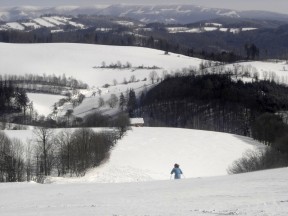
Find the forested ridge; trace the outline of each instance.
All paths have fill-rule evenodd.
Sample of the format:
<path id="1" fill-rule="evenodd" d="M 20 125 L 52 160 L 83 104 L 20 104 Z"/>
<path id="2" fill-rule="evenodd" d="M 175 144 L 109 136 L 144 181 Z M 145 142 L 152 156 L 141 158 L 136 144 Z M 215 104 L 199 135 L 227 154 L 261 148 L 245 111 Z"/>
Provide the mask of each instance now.
<path id="1" fill-rule="evenodd" d="M 201 76 L 189 75 L 169 77 L 142 96 L 140 103 L 140 107 L 134 112 L 137 114 L 141 113 L 147 122 L 152 126 L 164 126 L 192 128 L 234 133 L 247 136 L 251 136 L 251 127 L 257 117 L 265 113 L 274 113 L 288 109 L 288 87 L 278 84 L 273 81 L 257 81 L 245 83 L 241 80 L 235 81 L 230 75 L 205 75 Z"/>

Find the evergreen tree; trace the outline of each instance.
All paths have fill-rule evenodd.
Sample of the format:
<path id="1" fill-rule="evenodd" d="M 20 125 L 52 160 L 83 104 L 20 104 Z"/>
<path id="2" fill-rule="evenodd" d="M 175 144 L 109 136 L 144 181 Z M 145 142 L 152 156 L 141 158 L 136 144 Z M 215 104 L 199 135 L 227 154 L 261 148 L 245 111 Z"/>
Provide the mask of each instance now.
<path id="1" fill-rule="evenodd" d="M 126 101 L 125 97 L 123 93 L 120 94 L 119 102 L 119 106 L 122 112 L 123 111 L 124 111 L 126 105 Z"/>
<path id="2" fill-rule="evenodd" d="M 23 111 L 24 117 L 24 121 L 26 118 L 26 110 L 28 106 L 29 100 L 29 99 L 25 91 L 23 90 L 19 90 L 16 95 L 16 102 L 18 105 Z"/>
<path id="3" fill-rule="evenodd" d="M 129 94 L 127 105 L 127 110 L 129 114 L 130 117 L 133 117 L 133 113 L 134 109 L 138 108 L 137 107 L 137 101 L 135 91 L 132 89 L 130 89 Z"/>

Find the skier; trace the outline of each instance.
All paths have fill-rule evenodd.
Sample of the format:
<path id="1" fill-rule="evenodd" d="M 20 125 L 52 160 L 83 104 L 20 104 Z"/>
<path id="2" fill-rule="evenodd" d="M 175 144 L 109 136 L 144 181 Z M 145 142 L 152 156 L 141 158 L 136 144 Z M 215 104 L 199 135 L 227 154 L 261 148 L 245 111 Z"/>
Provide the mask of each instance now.
<path id="1" fill-rule="evenodd" d="M 175 165 L 174 163 L 174 167 L 171 172 L 171 176 L 174 172 L 174 179 L 180 179 L 181 178 L 181 174 L 183 174 L 182 170 L 180 169 L 178 164 L 176 163 Z"/>

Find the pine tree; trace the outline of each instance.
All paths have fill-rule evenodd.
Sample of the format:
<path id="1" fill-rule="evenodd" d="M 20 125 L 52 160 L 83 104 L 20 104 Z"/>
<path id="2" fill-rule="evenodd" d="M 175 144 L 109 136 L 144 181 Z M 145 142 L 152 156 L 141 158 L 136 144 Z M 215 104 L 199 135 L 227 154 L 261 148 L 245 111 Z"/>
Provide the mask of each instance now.
<path id="1" fill-rule="evenodd" d="M 129 114 L 130 117 L 133 117 L 133 112 L 135 108 L 136 110 L 137 106 L 137 101 L 135 91 L 132 89 L 130 89 L 129 94 L 129 96 L 127 104 L 127 110 Z"/>
<path id="2" fill-rule="evenodd" d="M 23 90 L 19 90 L 16 96 L 16 102 L 21 109 L 23 109 L 24 119 L 26 119 L 26 110 L 28 106 L 29 100 L 29 99 L 25 91 Z"/>
<path id="3" fill-rule="evenodd" d="M 126 105 L 126 101 L 125 97 L 123 93 L 121 93 L 119 100 L 119 106 L 122 112 L 123 111 L 124 111 Z"/>

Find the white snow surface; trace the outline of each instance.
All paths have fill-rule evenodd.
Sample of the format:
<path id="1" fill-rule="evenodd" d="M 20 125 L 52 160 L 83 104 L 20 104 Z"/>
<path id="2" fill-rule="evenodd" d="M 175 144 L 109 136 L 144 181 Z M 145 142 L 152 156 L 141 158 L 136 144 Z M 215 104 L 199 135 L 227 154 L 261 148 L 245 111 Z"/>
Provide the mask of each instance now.
<path id="1" fill-rule="evenodd" d="M 33 27 L 34 29 L 41 28 L 41 26 L 33 22 L 27 22 L 25 23 L 20 23 L 23 25 L 27 27 Z"/>
<path id="2" fill-rule="evenodd" d="M 6 26 L 8 26 L 10 28 L 18 30 L 24 30 L 25 29 L 24 26 L 16 22 L 10 22 L 12 23 L 7 23 Z"/>
<path id="3" fill-rule="evenodd" d="M 154 69 L 160 74 L 164 70 L 171 71 L 191 66 L 198 67 L 202 60 L 171 53 L 165 56 L 163 51 L 146 48 L 136 47 L 112 46 L 81 44 L 31 44 L 12 44 L 0 43 L 0 52 L 1 60 L 0 69 L 1 73 L 20 75 L 29 74 L 53 74 L 62 76 L 64 72 L 68 76 L 72 76 L 77 79 L 81 80 L 91 86 L 101 86 L 107 83 L 112 84 L 114 79 L 122 83 L 124 76 L 128 81 L 131 75 L 135 75 L 137 79 L 141 80 L 145 78 L 149 79 L 149 73 L 152 71 L 148 69 L 135 70 L 129 69 L 106 69 L 100 68 L 103 61 L 108 65 L 119 61 L 123 64 L 130 62 L 133 67 L 143 66 L 148 67 L 156 66 L 162 69 Z M 17 64 L 14 63 L 17 58 Z"/>
<path id="4" fill-rule="evenodd" d="M 35 21 L 35 22 L 40 25 L 46 27 L 51 28 L 49 27 L 54 27 L 55 25 L 49 22 L 42 18 L 37 18 L 33 20 Z"/>
<path id="5" fill-rule="evenodd" d="M 247 216 L 286 216 L 288 209 L 288 192 L 287 188 L 288 174 L 288 168 L 278 169 L 237 175 L 217 177 L 158 181 L 137 183 L 107 184 L 92 183 L 64 184 L 60 185 L 54 184 L 36 184 L 32 182 L 28 183 L 14 183 L 0 184 L 0 193 L 4 195 L 0 197 L 0 202 L 1 216 L 22 216 L 26 215 L 33 216 L 49 216 L 53 215 L 62 216 L 88 216 L 92 215 L 111 216 L 180 216 L 234 215 Z"/>
<path id="6" fill-rule="evenodd" d="M 64 96 L 56 95 L 45 94 L 33 93 L 27 93 L 27 95 L 30 101 L 33 101 L 33 107 L 39 114 L 47 116 L 48 115 L 52 112 L 53 107 L 52 106 L 62 98 L 64 98 Z"/>
<path id="7" fill-rule="evenodd" d="M 168 32 L 172 34 L 175 33 L 183 33 L 181 32 L 190 33 L 199 33 L 215 31 L 229 32 L 234 34 L 239 33 L 242 31 L 248 31 L 257 30 L 257 28 L 248 28 L 250 27 L 244 28 L 226 28 L 219 26 L 220 24 L 217 26 L 216 24 L 218 23 L 208 23 L 206 24 L 209 26 L 204 27 L 197 27 L 193 28 L 183 27 L 168 27 L 166 28 Z M 211 24 L 212 27 L 208 27 L 210 26 L 208 24 Z M 215 25 L 212 25 L 213 24 Z"/>

